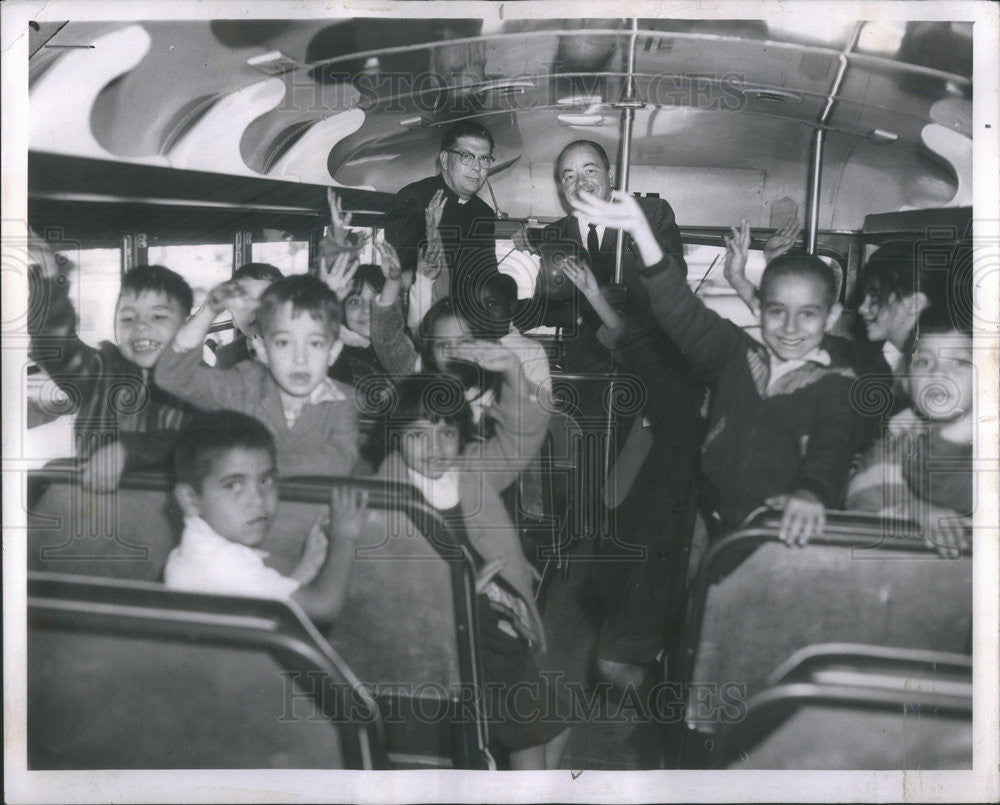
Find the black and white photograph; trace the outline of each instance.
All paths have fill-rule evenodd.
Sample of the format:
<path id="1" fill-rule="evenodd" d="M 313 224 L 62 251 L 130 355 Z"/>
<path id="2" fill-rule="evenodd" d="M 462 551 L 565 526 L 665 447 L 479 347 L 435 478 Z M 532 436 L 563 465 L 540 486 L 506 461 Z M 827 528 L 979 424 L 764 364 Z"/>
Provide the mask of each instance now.
<path id="1" fill-rule="evenodd" d="M 7 802 L 308 802 L 995 801 L 1000 797 L 998 336 L 1000 332 L 1000 12 L 992 2 L 285 2 L 10 2 L 2 4 L 4 793 Z"/>

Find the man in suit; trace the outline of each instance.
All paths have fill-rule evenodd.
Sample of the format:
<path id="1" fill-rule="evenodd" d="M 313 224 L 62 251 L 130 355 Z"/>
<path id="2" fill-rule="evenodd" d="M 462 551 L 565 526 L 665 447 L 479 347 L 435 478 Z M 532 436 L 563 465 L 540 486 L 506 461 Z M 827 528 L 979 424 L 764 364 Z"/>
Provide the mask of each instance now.
<path id="1" fill-rule="evenodd" d="M 655 660 L 661 648 L 671 649 L 680 618 L 695 508 L 695 477 L 702 432 L 700 410 L 704 391 L 685 359 L 654 323 L 638 273 L 640 258 L 628 236 L 571 214 L 548 225 L 542 232 L 543 239 L 576 242 L 587 252 L 592 271 L 614 307 L 623 307 L 628 330 L 616 346 L 625 356 L 629 373 L 642 378 L 646 388 L 646 405 L 632 423 L 617 423 L 614 470 L 606 481 L 605 499 L 613 510 L 611 537 L 590 546 L 600 561 L 588 563 L 590 581 L 603 601 L 604 620 L 597 650 L 597 669 L 603 677 L 621 685 L 653 682 Z M 561 354 L 560 366 L 566 373 L 611 373 L 615 369 L 611 354 L 596 336 L 600 322 L 575 288 L 567 301 L 544 304 L 548 322 L 576 328 Z M 569 206 L 581 191 L 610 200 L 613 183 L 612 167 L 604 149 L 596 142 L 578 139 L 565 147 L 556 160 L 555 177 Z M 660 198 L 638 199 L 672 269 L 687 274 L 680 234 L 670 205 Z M 617 237 L 624 237 L 621 286 L 613 283 Z M 582 415 L 598 400 L 588 401 L 581 393 Z M 636 562 L 635 547 L 642 546 L 646 559 Z M 554 278 L 542 276 L 540 286 L 551 284 Z M 620 482 L 625 475 L 631 479 L 624 489 Z"/>
<path id="2" fill-rule="evenodd" d="M 495 214 L 493 209 L 476 195 L 486 181 L 493 158 L 494 141 L 490 131 L 477 121 L 467 120 L 453 124 L 444 132 L 438 157 L 441 173 L 405 186 L 396 194 L 386 218 L 385 237 L 397 251 L 403 272 L 415 272 L 420 248 L 427 244 L 425 211 L 433 199 L 444 199 L 438 226 L 446 257 L 451 294 L 461 304 L 475 299 L 475 290 L 481 278 L 497 271 L 495 244 Z"/>

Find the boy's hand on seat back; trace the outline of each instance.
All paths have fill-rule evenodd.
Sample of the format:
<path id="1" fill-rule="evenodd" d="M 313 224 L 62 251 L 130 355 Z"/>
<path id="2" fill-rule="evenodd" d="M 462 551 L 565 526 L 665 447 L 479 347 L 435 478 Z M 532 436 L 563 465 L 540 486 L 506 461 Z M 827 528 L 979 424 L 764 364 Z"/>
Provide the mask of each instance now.
<path id="1" fill-rule="evenodd" d="M 958 558 L 963 550 L 967 551 L 971 549 L 971 530 L 972 522 L 970 517 L 961 515 L 947 508 L 927 504 L 920 517 L 925 544 L 934 549 L 944 558 Z"/>
<path id="2" fill-rule="evenodd" d="M 338 541 L 343 541 L 352 545 L 357 543 L 361 536 L 367 513 L 368 497 L 368 491 L 334 486 L 331 490 L 330 509 L 331 535 Z"/>
<path id="3" fill-rule="evenodd" d="M 822 534 L 825 528 L 825 509 L 823 504 L 814 493 L 801 489 L 790 494 L 775 496 L 765 500 L 766 505 L 784 510 L 779 530 L 779 538 L 788 545 L 804 545 L 813 538 Z"/>
<path id="4" fill-rule="evenodd" d="M 326 561 L 329 545 L 329 540 L 327 533 L 330 526 L 329 518 L 326 514 L 316 520 L 308 533 L 302 553 L 298 563 L 291 576 L 302 584 L 308 584 L 313 580 Z"/>

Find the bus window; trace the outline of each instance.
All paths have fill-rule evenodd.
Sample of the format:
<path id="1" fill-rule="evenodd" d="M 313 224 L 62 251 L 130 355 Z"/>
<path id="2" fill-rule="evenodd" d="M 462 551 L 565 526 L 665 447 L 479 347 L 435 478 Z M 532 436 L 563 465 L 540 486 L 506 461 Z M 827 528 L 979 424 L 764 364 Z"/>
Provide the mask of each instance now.
<path id="1" fill-rule="evenodd" d="M 231 277 L 233 248 L 232 243 L 216 244 L 155 244 L 151 243 L 148 248 L 148 263 L 155 265 L 162 265 L 180 274 L 191 286 L 194 298 L 194 309 L 198 308 L 204 301 L 210 289 Z"/>
<path id="2" fill-rule="evenodd" d="M 69 273 L 69 295 L 78 316 L 77 332 L 82 341 L 91 346 L 98 347 L 101 341 L 114 341 L 114 313 L 121 280 L 121 265 L 120 250 L 116 248 L 79 248 L 69 255 L 76 265 Z M 85 282 L 79 281 L 83 277 L 87 278 Z"/>
<path id="3" fill-rule="evenodd" d="M 309 241 L 296 239 L 288 233 L 278 230 L 265 229 L 262 234 L 256 235 L 252 244 L 252 258 L 254 262 L 268 263 L 275 266 L 286 276 L 306 273 L 308 269 Z"/>
<path id="4" fill-rule="evenodd" d="M 518 299 L 531 299 L 534 293 L 539 267 L 539 258 L 525 251 L 518 250 L 513 240 L 498 238 L 496 242 L 496 253 L 499 271 L 512 277 L 517 285 Z"/>

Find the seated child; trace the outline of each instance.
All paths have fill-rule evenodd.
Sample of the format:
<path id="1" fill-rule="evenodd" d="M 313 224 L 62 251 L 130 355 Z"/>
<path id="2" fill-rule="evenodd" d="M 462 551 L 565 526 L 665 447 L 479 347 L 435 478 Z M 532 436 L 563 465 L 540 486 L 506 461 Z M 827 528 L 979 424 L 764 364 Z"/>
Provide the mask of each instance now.
<path id="1" fill-rule="evenodd" d="M 157 465 L 169 458 L 173 438 L 188 408 L 183 401 L 153 382 L 149 372 L 190 311 L 193 293 L 183 278 L 163 266 L 136 266 L 124 274 L 115 310 L 115 345 L 104 341 L 97 349 L 85 344 L 76 333 L 77 316 L 68 294 L 69 280 L 57 266 L 55 256 L 42 240 L 33 238 L 28 330 L 31 336 L 31 356 L 75 403 L 76 456 L 87 460 L 83 468 L 82 483 L 98 492 L 116 490 L 123 471 Z"/>
<path id="2" fill-rule="evenodd" d="M 344 348 L 329 373 L 330 377 L 348 384 L 355 385 L 366 377 L 373 375 L 384 375 L 385 371 L 380 363 L 371 339 L 371 310 L 374 298 L 381 292 L 385 280 L 381 269 L 376 264 L 363 264 L 357 268 L 342 297 L 342 325 L 340 335 Z"/>
<path id="3" fill-rule="evenodd" d="M 918 523 L 926 543 L 947 557 L 969 548 L 973 495 L 972 453 L 975 418 L 971 328 L 951 321 L 941 308 L 930 308 L 921 314 L 917 328 L 917 338 L 906 381 L 914 408 L 899 415 L 890 422 L 890 432 L 869 451 L 848 487 L 847 507 L 912 520 Z"/>
<path id="4" fill-rule="evenodd" d="M 170 348 L 163 351 L 155 370 L 157 382 L 191 404 L 208 409 L 226 408 L 240 411 L 261 420 L 275 436 L 279 468 L 287 476 L 350 474 L 358 457 L 358 430 L 353 390 L 326 377 L 340 350 L 340 304 L 335 295 L 317 278 L 298 274 L 275 282 L 261 295 L 258 317 L 263 339 L 263 353 L 258 360 L 242 362 L 227 370 L 205 366 L 201 360 L 202 342 L 216 316 L 224 309 L 238 306 L 246 298 L 237 282 L 229 281 L 212 288 L 204 306 L 179 329 Z"/>
<path id="5" fill-rule="evenodd" d="M 655 318 L 670 338 L 709 379 L 713 387 L 707 433 L 702 449 L 702 470 L 707 480 L 707 500 L 720 515 L 725 531 L 735 528 L 754 508 L 765 504 L 783 508 L 780 537 L 789 544 L 801 544 L 824 531 L 826 506 L 835 508 L 842 500 L 856 440 L 850 391 L 855 375 L 851 367 L 841 364 L 824 349 L 824 334 L 840 317 L 834 273 L 818 258 L 782 256 L 767 265 L 760 290 L 762 344 L 704 306 L 678 271 L 671 271 L 640 207 L 632 196 L 616 191 L 608 203 L 584 193 L 576 203 L 582 218 L 625 230 L 634 238 L 644 265 L 641 272 Z"/>
<path id="6" fill-rule="evenodd" d="M 178 435 L 175 448 L 175 497 L 186 517 L 180 544 L 168 554 L 163 581 L 171 588 L 210 593 L 295 600 L 312 619 L 327 621 L 336 617 L 344 602 L 354 561 L 354 547 L 361 533 L 366 505 L 366 493 L 336 488 L 332 489 L 329 518 L 316 521 L 308 535 L 300 561 L 289 577 L 264 564 L 265 554 L 255 548 L 262 544 L 276 516 L 279 503 L 274 439 L 264 425 L 252 417 L 234 411 L 219 410 L 190 417 Z"/>
<path id="7" fill-rule="evenodd" d="M 257 320 L 257 302 L 265 289 L 272 283 L 284 277 L 281 271 L 269 263 L 248 263 L 235 270 L 232 278 L 242 289 L 244 303 L 239 305 L 232 311 L 233 323 L 237 333 L 232 342 L 220 346 L 215 350 L 216 366 L 223 369 L 228 369 L 241 361 L 253 358 L 255 350 L 260 347 L 261 334 Z"/>
<path id="8" fill-rule="evenodd" d="M 510 753 L 512 769 L 554 768 L 569 731 L 551 720 L 517 718 L 512 706 L 514 685 L 525 687 L 517 706 L 520 711 L 555 715 L 555 693 L 540 673 L 532 655 L 535 648 L 545 646 L 541 621 L 534 599 L 536 575 L 522 552 L 519 538 L 500 497 L 545 439 L 548 414 L 528 400 L 518 358 L 498 344 L 475 340 L 456 349 L 462 358 L 501 375 L 503 384 L 494 413 L 496 427 L 492 437 L 484 441 L 474 439 L 470 412 L 455 378 L 443 375 L 415 375 L 399 380 L 394 408 L 387 413 L 386 430 L 391 449 L 379 473 L 393 484 L 412 484 L 469 546 L 480 569 L 476 585 L 479 596 L 481 660 L 486 692 L 495 707 L 488 706 L 491 737 Z"/>

